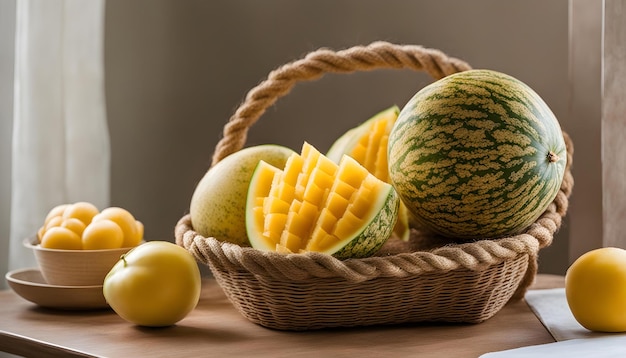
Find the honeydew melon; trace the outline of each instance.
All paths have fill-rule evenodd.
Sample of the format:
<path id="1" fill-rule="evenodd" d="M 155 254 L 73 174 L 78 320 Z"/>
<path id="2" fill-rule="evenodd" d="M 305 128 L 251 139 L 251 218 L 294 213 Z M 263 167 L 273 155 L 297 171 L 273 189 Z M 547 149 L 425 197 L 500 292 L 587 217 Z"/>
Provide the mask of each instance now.
<path id="1" fill-rule="evenodd" d="M 276 166 L 283 166 L 293 150 L 283 146 L 271 144 L 263 144 L 242 149 L 226 157 L 209 169 L 197 185 L 192 197 L 190 205 L 190 215 L 193 228 L 199 234 L 206 237 L 214 237 L 221 241 L 230 242 L 242 246 L 250 246 L 247 236 L 245 225 L 246 198 L 251 177 L 258 164 L 261 160 Z"/>

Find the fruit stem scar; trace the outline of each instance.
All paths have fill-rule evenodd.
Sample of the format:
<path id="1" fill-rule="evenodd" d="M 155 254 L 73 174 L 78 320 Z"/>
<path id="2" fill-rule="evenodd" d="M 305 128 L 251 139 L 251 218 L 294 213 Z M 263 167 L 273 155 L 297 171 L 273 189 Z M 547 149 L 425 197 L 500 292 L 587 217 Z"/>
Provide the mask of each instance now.
<path id="1" fill-rule="evenodd" d="M 548 163 L 554 163 L 558 161 L 560 159 L 558 155 L 551 151 L 547 154 Z"/>
<path id="2" fill-rule="evenodd" d="M 126 256 L 126 254 L 122 254 L 120 257 L 120 258 L 123 262 L 124 267 L 128 266 L 127 265 Z"/>

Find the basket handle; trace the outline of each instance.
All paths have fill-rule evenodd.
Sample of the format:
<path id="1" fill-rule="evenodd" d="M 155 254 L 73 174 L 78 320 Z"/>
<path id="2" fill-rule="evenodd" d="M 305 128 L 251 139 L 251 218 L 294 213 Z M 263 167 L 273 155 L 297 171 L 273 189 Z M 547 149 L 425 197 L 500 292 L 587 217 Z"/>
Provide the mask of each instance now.
<path id="1" fill-rule="evenodd" d="M 303 58 L 284 65 L 271 72 L 266 79 L 247 93 L 244 101 L 235 112 L 224 127 L 222 139 L 218 142 L 212 159 L 212 166 L 228 155 L 242 149 L 246 142 L 248 130 L 260 117 L 263 113 L 281 97 L 289 93 L 296 83 L 300 81 L 307 81 L 319 79 L 324 73 L 350 73 L 358 71 L 367 71 L 380 68 L 401 69 L 405 68 L 426 72 L 436 80 L 451 74 L 471 69 L 467 63 L 459 59 L 447 56 L 439 50 L 426 48 L 416 45 L 399 45 L 378 41 L 365 46 L 357 46 L 336 52 L 328 49 L 322 48 L 308 54 Z"/>

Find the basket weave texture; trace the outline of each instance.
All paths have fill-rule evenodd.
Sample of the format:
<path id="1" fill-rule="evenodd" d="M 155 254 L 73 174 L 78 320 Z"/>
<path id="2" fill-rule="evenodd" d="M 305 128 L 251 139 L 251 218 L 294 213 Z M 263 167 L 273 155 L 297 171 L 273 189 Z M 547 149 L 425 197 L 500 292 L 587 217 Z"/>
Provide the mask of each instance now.
<path id="1" fill-rule="evenodd" d="M 363 259 L 339 260 L 329 255 L 319 253 L 293 254 L 288 255 L 263 251 L 219 241 L 212 237 L 204 237 L 195 232 L 188 214 L 181 218 L 175 228 L 176 243 L 190 251 L 198 261 L 208 266 L 229 299 L 239 312 L 251 321 L 266 327 L 284 330 L 298 330 L 418 322 L 448 322 L 481 323 L 496 314 L 509 300 L 521 298 L 536 276 L 538 251 L 550 244 L 566 213 L 573 184 L 571 170 L 573 143 L 564 132 L 568 153 L 568 163 L 560 191 L 544 213 L 524 232 L 515 236 L 456 244 L 444 242 L 413 229 L 408 243 L 391 239 L 376 256 Z M 472 68 L 466 63 L 436 50 L 413 45 L 398 45 L 385 42 L 376 42 L 366 46 L 358 46 L 336 52 L 328 49 L 319 49 L 298 60 L 280 67 L 270 73 L 267 79 L 251 90 L 224 128 L 224 136 L 217 145 L 213 157 L 213 165 L 228 155 L 240 150 L 245 144 L 248 130 L 278 98 L 288 93 L 297 82 L 317 79 L 325 73 L 347 73 L 385 68 L 405 68 L 427 72 L 434 80 Z"/>

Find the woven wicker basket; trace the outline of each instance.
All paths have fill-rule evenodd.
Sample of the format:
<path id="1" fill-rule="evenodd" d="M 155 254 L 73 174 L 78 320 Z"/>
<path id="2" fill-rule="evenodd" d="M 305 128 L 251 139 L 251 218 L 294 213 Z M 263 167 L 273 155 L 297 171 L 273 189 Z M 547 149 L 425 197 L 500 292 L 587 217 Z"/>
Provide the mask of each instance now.
<path id="1" fill-rule="evenodd" d="M 284 330 L 298 330 L 416 322 L 449 322 L 480 323 L 493 316 L 511 299 L 521 298 L 536 276 L 538 250 L 550 244 L 566 213 L 573 182 L 571 170 L 573 147 L 570 138 L 564 134 L 568 151 L 568 164 L 560 192 L 542 216 L 523 233 L 512 237 L 458 244 L 441 242 L 413 229 L 409 244 L 393 239 L 374 257 L 340 261 L 329 255 L 314 253 L 285 255 L 222 242 L 212 237 L 202 237 L 193 230 L 189 215 L 182 216 L 175 228 L 176 243 L 192 252 L 198 261 L 209 266 L 216 279 L 233 305 L 249 320 L 266 327 Z M 346 73 L 384 68 L 407 68 L 426 72 L 436 79 L 471 68 L 465 62 L 448 56 L 437 50 L 410 45 L 397 45 L 384 42 L 376 42 L 366 46 L 359 46 L 336 52 L 322 48 L 310 53 L 302 59 L 282 66 L 271 73 L 266 80 L 250 91 L 242 104 L 224 127 L 224 136 L 217 146 L 213 158 L 213 164 L 244 147 L 248 128 L 280 97 L 288 93 L 296 82 L 319 78 L 325 73 Z"/>

